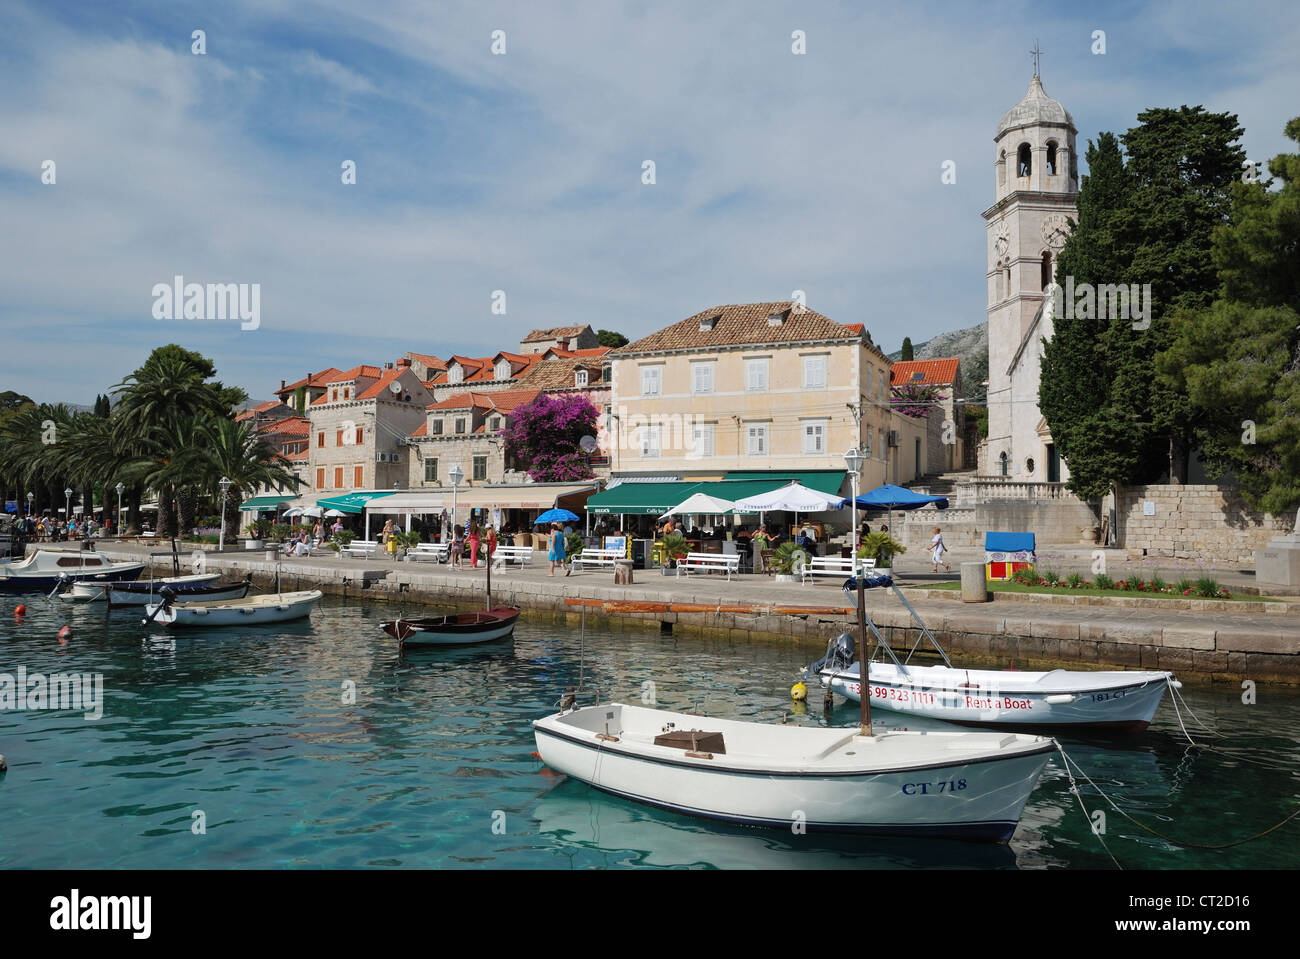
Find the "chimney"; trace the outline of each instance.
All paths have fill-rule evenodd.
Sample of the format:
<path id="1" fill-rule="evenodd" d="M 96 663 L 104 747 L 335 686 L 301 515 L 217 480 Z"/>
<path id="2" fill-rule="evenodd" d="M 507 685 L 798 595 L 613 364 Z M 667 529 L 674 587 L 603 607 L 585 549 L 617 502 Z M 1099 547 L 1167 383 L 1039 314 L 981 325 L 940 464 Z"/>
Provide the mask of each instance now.
<path id="1" fill-rule="evenodd" d="M 283 392 L 285 388 L 286 384 L 286 382 L 283 378 L 281 381 L 281 386 L 280 391 Z"/>
<path id="2" fill-rule="evenodd" d="M 411 366 L 411 359 L 407 357 L 404 357 L 397 360 L 396 363 L 397 367 L 405 369 Z"/>

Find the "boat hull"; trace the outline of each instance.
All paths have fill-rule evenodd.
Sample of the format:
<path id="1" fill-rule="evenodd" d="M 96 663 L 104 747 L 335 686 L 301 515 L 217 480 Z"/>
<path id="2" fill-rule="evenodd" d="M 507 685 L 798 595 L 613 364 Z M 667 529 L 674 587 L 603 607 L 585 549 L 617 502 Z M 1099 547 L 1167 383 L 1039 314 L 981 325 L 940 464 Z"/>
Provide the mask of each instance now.
<path id="1" fill-rule="evenodd" d="M 1139 731 L 1148 727 L 1173 675 L 1166 672 L 1095 672 L 1056 670 L 1046 673 L 988 670 L 963 670 L 940 666 L 899 668 L 892 664 L 870 664 L 871 707 L 969 725 L 1016 727 L 1062 727 L 1107 729 L 1113 731 Z M 859 667 L 855 664 L 841 670 L 824 670 L 819 677 L 833 690 L 854 701 L 860 701 Z"/>
<path id="2" fill-rule="evenodd" d="M 169 586 L 176 594 L 178 602 L 188 603 L 197 602 L 227 602 L 244 598 L 248 592 L 250 584 L 246 582 L 222 584 L 201 583 L 183 588 L 176 586 Z M 152 592 L 146 590 L 127 589 L 111 586 L 107 588 L 109 608 L 148 606 L 162 601 L 161 587 L 156 585 Z"/>
<path id="3" fill-rule="evenodd" d="M 587 731 L 562 727 L 558 715 L 533 723 L 539 755 L 547 765 L 608 793 L 670 811 L 714 820 L 798 831 L 929 837 L 1001 842 L 1010 838 L 1053 747 L 1049 741 L 1031 737 L 1006 736 L 1007 744 L 999 748 L 997 735 L 931 733 L 930 746 L 943 737 L 968 737 L 950 760 L 888 764 L 889 768 L 857 768 L 837 762 L 822 770 L 818 762 L 764 766 L 717 755 L 699 760 L 684 752 L 630 739 L 620 727 L 613 732 L 614 742 Z M 925 733 L 880 734 L 866 741 L 852 731 L 815 728 L 801 732 L 846 738 L 847 758 L 895 735 L 916 738 L 890 749 L 894 755 L 904 755 Z M 782 736 L 801 728 L 728 723 L 683 715 L 682 719 L 713 727 L 746 726 L 779 731 Z M 969 744 L 970 736 L 987 742 L 983 755 Z M 943 742 L 935 747 L 941 753 L 949 747 Z"/>
<path id="4" fill-rule="evenodd" d="M 59 585 L 69 583 L 108 583 L 134 580 L 144 570 L 144 564 L 131 564 L 116 568 L 112 568 L 83 572 L 70 568 L 59 573 L 41 573 L 30 575 L 0 576 L 0 592 L 9 593 L 34 592 L 49 592 Z"/>
<path id="5" fill-rule="evenodd" d="M 63 598 L 81 602 L 103 602 L 111 589 L 150 596 L 155 593 L 163 586 L 167 586 L 179 592 L 185 592 L 198 586 L 210 584 L 219 578 L 219 574 L 213 573 L 151 580 L 109 581 L 83 580 L 73 584 L 72 588 L 66 593 L 62 594 Z M 141 605 L 151 599 L 130 604 Z"/>
<path id="6" fill-rule="evenodd" d="M 381 628 L 405 647 L 415 648 L 472 644 L 498 640 L 511 635 L 521 611 L 518 607 L 497 607 L 490 610 L 411 620 L 398 620 L 381 623 Z"/>
<path id="7" fill-rule="evenodd" d="M 309 616 L 316 602 L 324 594 L 317 590 L 259 597 L 221 604 L 211 603 L 177 603 L 154 614 L 158 604 L 151 604 L 145 607 L 146 615 L 153 615 L 152 622 L 169 627 L 209 627 L 262 625 L 289 621 Z"/>

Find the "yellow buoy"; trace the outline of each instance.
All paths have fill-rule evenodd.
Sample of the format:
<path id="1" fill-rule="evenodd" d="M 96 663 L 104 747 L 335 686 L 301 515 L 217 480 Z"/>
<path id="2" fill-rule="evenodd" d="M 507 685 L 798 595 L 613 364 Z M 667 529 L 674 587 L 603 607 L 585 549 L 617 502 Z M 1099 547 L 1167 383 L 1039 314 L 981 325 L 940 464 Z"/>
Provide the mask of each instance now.
<path id="1" fill-rule="evenodd" d="M 807 689 L 803 682 L 797 682 L 791 689 L 791 697 L 796 702 L 802 702 L 806 700 L 807 696 Z"/>

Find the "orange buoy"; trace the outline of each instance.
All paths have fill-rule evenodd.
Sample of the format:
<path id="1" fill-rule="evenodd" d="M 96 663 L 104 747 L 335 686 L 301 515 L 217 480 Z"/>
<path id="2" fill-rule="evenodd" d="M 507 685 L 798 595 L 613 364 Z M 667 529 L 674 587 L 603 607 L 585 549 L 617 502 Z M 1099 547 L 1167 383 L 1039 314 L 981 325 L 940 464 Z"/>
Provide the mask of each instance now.
<path id="1" fill-rule="evenodd" d="M 24 605 L 18 605 L 14 611 L 16 617 L 21 617 L 25 615 L 27 607 Z"/>
<path id="2" fill-rule="evenodd" d="M 58 638 L 61 645 L 66 645 L 69 638 L 71 637 L 72 633 L 70 626 L 65 625 L 58 631 Z"/>

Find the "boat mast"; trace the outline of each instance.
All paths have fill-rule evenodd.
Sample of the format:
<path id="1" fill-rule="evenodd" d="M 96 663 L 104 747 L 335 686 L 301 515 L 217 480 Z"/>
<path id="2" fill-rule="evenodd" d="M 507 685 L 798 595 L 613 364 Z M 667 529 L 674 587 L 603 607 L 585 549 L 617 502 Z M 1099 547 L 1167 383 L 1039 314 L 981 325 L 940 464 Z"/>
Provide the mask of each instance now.
<path id="1" fill-rule="evenodd" d="M 865 569 L 859 569 L 856 577 L 857 583 L 857 610 L 859 630 L 858 646 L 860 694 L 860 736 L 872 736 L 872 727 L 870 711 L 870 701 L 871 691 L 869 677 L 868 659 L 866 655 L 867 640 L 864 581 L 865 577 Z"/>

